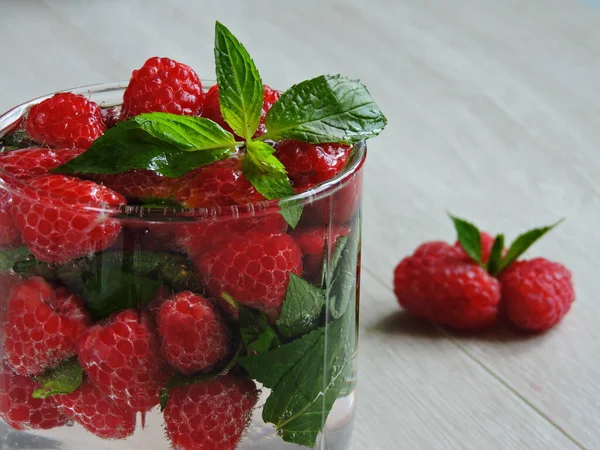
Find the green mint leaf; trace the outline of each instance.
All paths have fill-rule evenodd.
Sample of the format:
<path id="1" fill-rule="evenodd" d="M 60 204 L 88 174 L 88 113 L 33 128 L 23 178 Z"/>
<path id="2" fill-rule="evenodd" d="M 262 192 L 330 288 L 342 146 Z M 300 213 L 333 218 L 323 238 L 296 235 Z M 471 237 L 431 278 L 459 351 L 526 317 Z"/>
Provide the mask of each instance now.
<path id="1" fill-rule="evenodd" d="M 310 332 L 318 326 L 318 320 L 321 315 L 325 301 L 325 292 L 321 289 L 314 286 L 297 275 L 290 273 L 290 278 L 280 315 L 276 323 L 279 333 L 286 338 L 293 338 Z"/>
<path id="2" fill-rule="evenodd" d="M 504 234 L 499 234 L 495 239 L 493 243 L 489 259 L 487 263 L 487 271 L 492 275 L 496 275 L 500 269 L 501 264 L 502 260 L 502 255 L 504 248 Z"/>
<path id="3" fill-rule="evenodd" d="M 0 249 L 0 272 L 9 272 L 16 271 L 15 267 L 19 268 L 20 266 L 22 272 L 16 272 L 18 273 L 23 273 L 28 266 L 37 264 L 37 260 L 33 256 L 27 247 L 19 247 L 12 249 Z"/>
<path id="4" fill-rule="evenodd" d="M 359 81 L 336 75 L 324 75 L 297 84 L 286 91 L 267 113 L 265 124 L 267 133 L 260 138 L 273 140 L 292 139 L 313 143 L 332 142 L 357 142 L 378 135 L 385 127 L 387 120 L 371 97 L 367 89 Z"/>
<path id="5" fill-rule="evenodd" d="M 348 236 L 339 236 L 336 242 L 334 250 L 330 259 L 328 254 L 325 252 L 323 259 L 322 271 L 321 276 L 321 287 L 326 288 L 328 284 L 331 284 L 331 280 L 336 267 L 338 267 L 342 254 L 348 242 Z"/>
<path id="6" fill-rule="evenodd" d="M 459 242 L 467 254 L 476 262 L 481 265 L 482 264 L 481 249 L 481 241 L 480 232 L 476 226 L 464 220 L 451 215 L 449 216 L 453 221 L 458 237 Z"/>
<path id="7" fill-rule="evenodd" d="M 224 119 L 238 135 L 249 141 L 256 131 L 260 122 L 264 97 L 263 85 L 258 71 L 252 59 L 244 47 L 230 31 L 218 21 L 215 28 L 215 57 L 217 82 L 219 87 L 219 101 L 222 114 Z"/>
<path id="8" fill-rule="evenodd" d="M 252 141 L 247 144 L 246 153 L 242 162 L 243 171 L 245 176 L 256 189 L 260 193 L 268 199 L 274 199 L 288 197 L 294 193 L 285 168 L 281 162 L 273 155 L 274 149 L 269 145 L 263 142 L 257 141 Z"/>
<path id="9" fill-rule="evenodd" d="M 299 222 L 302 215 L 303 210 L 303 206 L 300 202 L 296 201 L 288 201 L 286 202 L 280 202 L 280 213 L 292 229 L 295 229 Z"/>
<path id="10" fill-rule="evenodd" d="M 246 350 L 247 354 L 260 354 L 271 350 L 279 346 L 279 338 L 273 328 L 270 324 L 267 316 L 263 313 L 239 304 L 239 330 L 242 343 Z"/>
<path id="11" fill-rule="evenodd" d="M 336 249 L 341 245 L 343 249 L 337 263 L 334 267 L 332 280 L 326 285 L 331 287 L 327 289 L 329 300 L 329 312 L 334 319 L 338 319 L 345 313 L 352 301 L 356 299 L 356 292 L 357 280 L 359 276 L 357 272 L 357 260 L 360 249 L 359 227 L 355 227 L 353 235 L 346 237 L 340 237 L 336 245 Z M 340 239 L 346 239 L 347 243 L 339 242 Z M 335 249 L 332 260 L 337 258 Z"/>
<path id="12" fill-rule="evenodd" d="M 51 370 L 36 379 L 42 386 L 32 393 L 33 398 L 42 399 L 59 394 L 69 394 L 75 391 L 82 383 L 84 372 L 78 362 L 76 357 L 65 362 L 55 369 Z"/>
<path id="13" fill-rule="evenodd" d="M 533 229 L 517 237 L 511 244 L 505 256 L 502 261 L 499 271 L 500 272 L 506 269 L 514 262 L 539 239 L 551 230 L 560 224 L 565 219 L 562 219 L 552 225 Z"/>
<path id="14" fill-rule="evenodd" d="M 164 208 L 181 209 L 183 208 L 181 204 L 171 199 L 167 198 L 154 198 L 147 197 L 139 199 L 139 206 L 146 208 L 157 208 L 159 209 Z M 131 203 L 128 204 L 131 205 Z"/>
<path id="15" fill-rule="evenodd" d="M 97 139 L 85 153 L 52 171 L 58 173 L 73 174 L 90 173 L 115 174 L 134 169 L 150 170 L 164 176 L 179 177 L 193 169 L 228 157 L 234 152 L 236 143 L 232 134 L 222 129 L 219 125 L 205 118 L 183 116 L 164 113 L 151 113 L 137 116 L 106 131 L 104 135 Z"/>
<path id="16" fill-rule="evenodd" d="M 86 282 L 83 287 L 83 294 L 87 308 L 91 313 L 95 320 L 100 320 L 105 318 L 114 312 L 126 309 L 141 307 L 153 299 L 156 292 L 162 283 L 158 280 L 132 274 L 112 269 L 101 270 Z"/>

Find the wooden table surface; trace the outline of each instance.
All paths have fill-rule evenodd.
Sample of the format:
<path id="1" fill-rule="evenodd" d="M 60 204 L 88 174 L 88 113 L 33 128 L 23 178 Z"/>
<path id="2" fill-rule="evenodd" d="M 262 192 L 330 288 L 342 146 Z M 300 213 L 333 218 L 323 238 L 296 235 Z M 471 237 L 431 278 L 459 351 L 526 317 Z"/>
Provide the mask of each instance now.
<path id="1" fill-rule="evenodd" d="M 366 173 L 359 406 L 352 450 L 425 449 L 599 449 L 600 441 L 600 303 L 598 283 L 600 243 L 600 19 L 599 0 L 305 0 L 301 2 L 274 0 L 164 1 L 0 0 L 2 110 L 35 96 L 78 85 L 128 79 L 131 71 L 153 55 L 167 56 L 189 64 L 204 78 L 214 78 L 212 48 L 215 19 L 228 25 L 250 49 L 266 83 L 279 88 L 322 73 L 340 73 L 362 79 L 389 119 L 389 128 L 371 143 Z M 530 251 L 565 263 L 574 273 L 578 298 L 570 314 L 557 328 L 540 336 L 527 336 L 502 328 L 474 336 L 452 333 L 402 314 L 391 291 L 393 266 L 424 240 L 455 239 L 445 210 L 469 218 L 492 232 L 504 231 L 511 237 L 528 228 L 566 217 L 567 221 Z"/>

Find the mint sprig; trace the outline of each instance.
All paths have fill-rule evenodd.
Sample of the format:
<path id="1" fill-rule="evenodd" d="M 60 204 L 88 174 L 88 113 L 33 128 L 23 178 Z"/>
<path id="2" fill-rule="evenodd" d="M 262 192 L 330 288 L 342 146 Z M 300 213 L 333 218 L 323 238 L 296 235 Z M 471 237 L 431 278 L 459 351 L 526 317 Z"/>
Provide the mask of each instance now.
<path id="1" fill-rule="evenodd" d="M 280 334 L 287 338 L 293 338 L 307 333 L 318 327 L 318 320 L 321 315 L 326 302 L 325 291 L 311 284 L 297 275 L 290 273 L 290 278 L 280 315 L 277 321 L 277 328 Z"/>
<path id="2" fill-rule="evenodd" d="M 274 149 L 269 145 L 263 142 L 256 141 L 252 141 L 247 143 L 246 154 L 243 159 L 242 165 L 244 174 L 256 189 L 260 193 L 267 199 L 272 199 L 288 197 L 294 193 L 285 168 L 281 162 L 273 155 Z"/>
<path id="3" fill-rule="evenodd" d="M 215 49 L 216 75 L 219 88 L 219 99 L 222 116 L 235 132 L 247 141 L 251 140 L 259 125 L 264 97 L 262 82 L 258 71 L 253 61 L 245 48 L 233 34 L 221 23 L 217 22 L 215 29 Z"/>
<path id="4" fill-rule="evenodd" d="M 465 252 L 476 262 L 481 265 L 482 261 L 481 238 L 479 229 L 471 223 L 457 217 L 450 215 L 450 218 L 453 220 L 455 228 L 457 232 L 458 240 Z"/>
<path id="5" fill-rule="evenodd" d="M 69 394 L 75 391 L 81 384 L 83 380 L 84 371 L 79 364 L 76 357 L 63 363 L 58 367 L 49 371 L 37 378 L 36 382 L 40 383 L 40 388 L 31 393 L 33 398 L 44 399 L 54 395 L 63 394 Z"/>

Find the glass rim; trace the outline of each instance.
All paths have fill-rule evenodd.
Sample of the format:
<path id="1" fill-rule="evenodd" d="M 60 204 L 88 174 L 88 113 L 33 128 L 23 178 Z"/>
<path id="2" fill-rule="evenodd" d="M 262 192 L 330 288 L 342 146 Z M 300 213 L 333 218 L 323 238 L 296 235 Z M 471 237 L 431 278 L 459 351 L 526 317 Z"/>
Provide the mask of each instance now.
<path id="1" fill-rule="evenodd" d="M 163 221 L 170 221 L 180 219 L 185 221 L 206 219 L 213 220 L 229 217 L 233 219 L 279 213 L 280 208 L 303 206 L 332 195 L 350 183 L 361 171 L 367 155 L 367 147 L 364 140 L 353 144 L 353 150 L 351 158 L 342 171 L 332 178 L 307 190 L 282 199 L 264 200 L 254 203 L 239 205 L 193 208 L 155 207 L 145 207 L 137 205 L 101 208 L 88 206 L 77 206 L 78 213 L 109 213 L 115 218 L 150 221 L 154 220 Z M 93 84 L 59 91 L 37 97 L 13 107 L 0 115 L 0 137 L 4 136 L 11 127 L 21 119 L 30 107 L 58 93 L 70 92 L 90 98 L 94 95 L 122 91 L 127 87 L 128 82 L 113 82 Z M 21 180 L 0 169 L 0 189 L 16 196 L 29 196 L 20 186 L 27 188 L 26 180 Z M 203 89 L 205 92 L 217 82 L 209 79 L 201 79 Z M 118 106 L 121 102 L 113 103 L 99 102 L 100 107 L 107 107 Z M 30 198 L 35 201 L 35 196 Z"/>

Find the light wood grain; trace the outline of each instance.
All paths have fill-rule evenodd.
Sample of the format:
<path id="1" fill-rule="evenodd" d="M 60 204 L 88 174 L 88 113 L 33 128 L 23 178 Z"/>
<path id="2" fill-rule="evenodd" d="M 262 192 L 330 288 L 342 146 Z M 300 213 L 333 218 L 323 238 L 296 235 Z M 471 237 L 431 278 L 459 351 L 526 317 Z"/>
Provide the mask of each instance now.
<path id="1" fill-rule="evenodd" d="M 224 22 L 247 44 L 266 82 L 278 88 L 326 72 L 338 72 L 363 79 L 391 122 L 387 131 L 371 143 L 366 171 L 364 268 L 368 272 L 363 287 L 363 324 L 360 403 L 354 449 L 571 448 L 599 448 L 600 344 L 594 332 L 600 318 L 600 304 L 595 296 L 600 248 L 600 189 L 596 179 L 600 169 L 600 12 L 574 0 L 460 0 L 452 3 L 440 0 L 310 0 L 289 3 L 274 0 L 190 2 L 128 1 L 0 1 L 0 27 L 3 31 L 0 110 L 46 92 L 78 85 L 124 79 L 150 55 L 169 56 L 194 66 L 203 78 L 213 78 L 212 39 L 215 18 Z M 537 245 L 530 253 L 563 261 L 574 271 L 579 299 L 563 324 L 549 334 L 526 339 L 509 330 L 496 330 L 479 337 L 450 334 L 414 324 L 404 316 L 388 317 L 398 310 L 390 290 L 393 266 L 425 239 L 455 239 L 445 209 L 471 219 L 490 231 L 504 231 L 512 236 L 527 228 L 567 217 L 568 221 Z"/>

